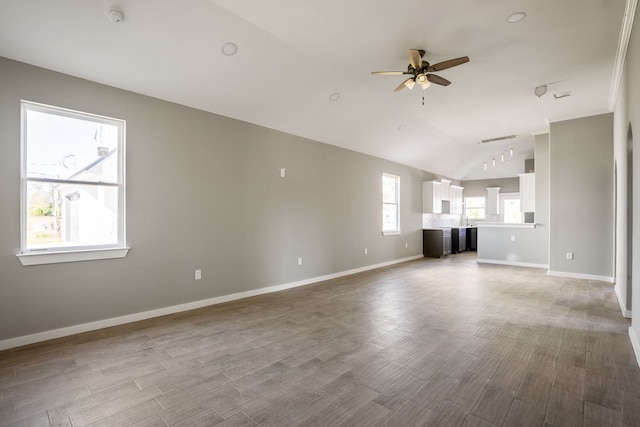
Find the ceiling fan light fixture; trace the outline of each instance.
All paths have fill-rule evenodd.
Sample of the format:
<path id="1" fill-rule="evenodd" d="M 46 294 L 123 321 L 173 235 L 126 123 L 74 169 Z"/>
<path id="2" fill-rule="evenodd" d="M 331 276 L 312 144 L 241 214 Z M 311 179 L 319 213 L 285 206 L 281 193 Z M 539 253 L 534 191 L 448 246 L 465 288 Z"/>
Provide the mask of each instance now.
<path id="1" fill-rule="evenodd" d="M 415 79 L 418 84 L 420 84 L 421 88 L 424 90 L 428 88 L 431 84 L 431 82 L 430 82 L 425 74 L 422 73 L 417 75 Z"/>
<path id="2" fill-rule="evenodd" d="M 411 90 L 414 86 L 415 84 L 415 80 L 411 79 L 409 79 L 404 82 L 405 87 L 406 87 Z"/>

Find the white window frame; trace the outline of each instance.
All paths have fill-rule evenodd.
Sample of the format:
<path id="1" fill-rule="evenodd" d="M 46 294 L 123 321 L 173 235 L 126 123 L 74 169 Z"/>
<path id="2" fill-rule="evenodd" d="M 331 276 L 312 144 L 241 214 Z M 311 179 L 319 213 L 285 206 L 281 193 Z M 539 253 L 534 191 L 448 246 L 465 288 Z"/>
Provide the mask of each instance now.
<path id="1" fill-rule="evenodd" d="M 519 200 L 521 203 L 520 197 L 520 193 L 500 193 L 499 198 L 499 205 L 500 209 L 499 220 L 501 223 L 505 223 L 505 211 L 504 204 L 506 200 Z M 511 222 L 507 224 L 518 224 L 524 222 L 524 213 L 520 212 L 520 218 L 519 222 Z"/>
<path id="2" fill-rule="evenodd" d="M 92 260 L 122 258 L 126 256 L 129 249 L 126 245 L 125 190 L 125 146 L 126 124 L 124 120 L 107 117 L 29 101 L 21 100 L 21 167 L 20 194 L 21 224 L 20 228 L 21 238 L 21 252 L 17 255 L 23 266 Z M 118 170 L 116 183 L 64 180 L 28 177 L 27 140 L 27 111 L 35 111 L 55 115 L 92 121 L 117 126 L 118 130 L 117 166 Z M 27 243 L 27 187 L 29 182 L 66 182 L 64 181 L 85 185 L 95 185 L 118 188 L 118 210 L 117 243 L 111 244 L 95 245 L 55 246 L 29 249 Z"/>
<path id="3" fill-rule="evenodd" d="M 386 173 L 383 173 L 382 178 L 382 234 L 385 236 L 393 235 L 397 235 L 401 234 L 400 217 L 400 176 L 395 175 Z M 394 229 L 384 229 L 384 214 L 386 205 L 394 205 L 396 214 L 396 223 L 397 227 Z M 395 182 L 395 192 L 396 198 L 395 203 L 389 203 L 384 201 L 384 178 L 392 178 Z"/>
<path id="4" fill-rule="evenodd" d="M 485 220 L 487 215 L 486 210 L 486 204 L 487 200 L 486 197 L 482 196 L 471 196 L 463 198 L 465 202 L 464 211 L 464 216 L 471 220 Z M 467 212 L 468 206 L 467 199 L 471 199 L 469 198 L 478 199 L 483 199 L 484 201 L 484 214 L 482 217 L 474 218 L 470 218 L 467 216 Z M 476 208 L 471 208 L 474 209 L 478 209 Z"/>

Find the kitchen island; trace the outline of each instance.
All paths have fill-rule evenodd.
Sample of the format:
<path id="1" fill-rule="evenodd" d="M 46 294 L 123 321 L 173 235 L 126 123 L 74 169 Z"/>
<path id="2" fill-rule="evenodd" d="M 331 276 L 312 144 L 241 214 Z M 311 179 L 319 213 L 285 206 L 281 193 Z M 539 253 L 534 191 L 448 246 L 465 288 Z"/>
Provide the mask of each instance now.
<path id="1" fill-rule="evenodd" d="M 545 245 L 549 244 L 544 233 L 549 232 L 543 225 L 531 223 L 477 223 L 478 233 L 477 241 L 478 249 L 477 262 L 541 268 L 548 268 L 547 249 Z"/>

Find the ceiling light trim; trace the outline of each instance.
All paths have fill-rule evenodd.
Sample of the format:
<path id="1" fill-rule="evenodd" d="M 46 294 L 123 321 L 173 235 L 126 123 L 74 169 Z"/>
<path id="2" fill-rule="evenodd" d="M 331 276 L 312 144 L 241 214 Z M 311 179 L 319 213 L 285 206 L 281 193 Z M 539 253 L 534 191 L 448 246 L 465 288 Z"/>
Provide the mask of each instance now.
<path id="1" fill-rule="evenodd" d="M 633 25 L 638 0 L 627 0 L 624 16 L 619 38 L 618 47 L 615 60 L 610 92 L 609 109 L 613 111 L 616 105 L 619 93 L 625 61 Z"/>
<path id="2" fill-rule="evenodd" d="M 223 55 L 228 56 L 234 56 L 238 51 L 238 47 L 236 43 L 231 42 L 227 42 L 225 43 L 224 43 L 221 50 L 222 50 Z"/>
<path id="3" fill-rule="evenodd" d="M 520 11 L 518 12 L 513 13 L 507 17 L 507 22 L 510 23 L 517 23 L 523 21 L 527 16 L 526 12 Z"/>

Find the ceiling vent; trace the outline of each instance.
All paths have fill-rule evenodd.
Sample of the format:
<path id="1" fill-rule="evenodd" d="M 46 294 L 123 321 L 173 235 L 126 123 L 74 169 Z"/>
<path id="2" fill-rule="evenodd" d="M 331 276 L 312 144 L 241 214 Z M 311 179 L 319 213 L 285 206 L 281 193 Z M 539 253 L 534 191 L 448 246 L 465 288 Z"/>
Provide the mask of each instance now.
<path id="1" fill-rule="evenodd" d="M 516 135 L 507 135 L 509 136 L 504 136 L 487 139 L 484 139 L 478 142 L 478 144 L 482 144 L 499 141 L 503 140 L 512 139 L 516 137 Z"/>

